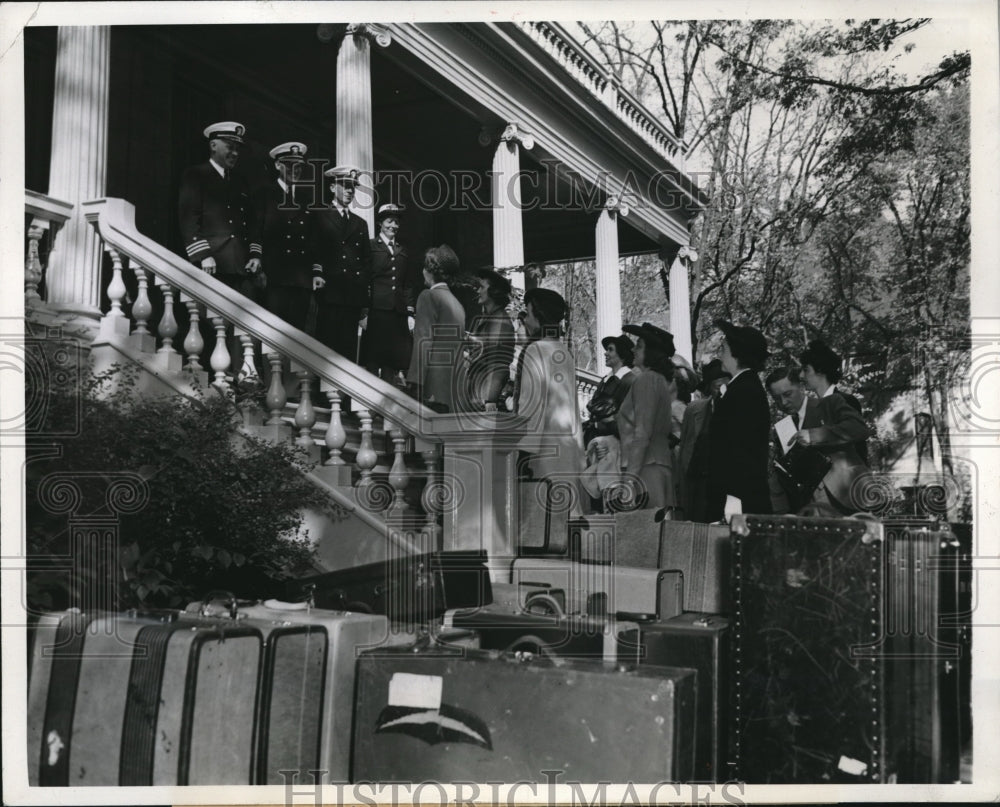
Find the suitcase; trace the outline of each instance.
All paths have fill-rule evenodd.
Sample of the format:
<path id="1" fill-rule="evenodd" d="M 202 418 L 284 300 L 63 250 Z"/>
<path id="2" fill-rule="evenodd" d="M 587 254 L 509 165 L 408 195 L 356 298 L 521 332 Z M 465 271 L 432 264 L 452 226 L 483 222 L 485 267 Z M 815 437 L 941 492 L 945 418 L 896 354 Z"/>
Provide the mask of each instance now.
<path id="1" fill-rule="evenodd" d="M 103 614 L 88 618 L 62 616 L 55 631 L 56 650 L 49 660 L 49 671 L 42 728 L 30 728 L 38 709 L 29 709 L 29 738 L 41 746 L 28 749 L 38 757 L 37 783 L 42 786 L 113 785 L 249 784 L 253 782 L 254 728 L 257 688 L 263 649 L 262 633 L 252 628 L 201 624 L 177 620 L 177 612 L 155 612 L 147 614 Z M 39 678 L 28 698 L 37 698 L 43 683 Z M 43 663 L 45 641 L 37 642 Z"/>
<path id="2" fill-rule="evenodd" d="M 554 498 L 551 479 L 523 480 L 518 482 L 517 547 L 518 554 L 522 556 L 545 555 L 565 555 L 567 542 L 567 530 L 569 522 L 568 500 Z"/>
<path id="3" fill-rule="evenodd" d="M 893 763 L 896 783 L 950 783 L 959 781 L 962 738 L 960 684 L 962 666 L 969 661 L 963 657 L 958 630 L 952 618 L 958 613 L 958 541 L 947 526 L 929 518 L 885 519 L 887 570 L 885 641 L 874 650 L 885 662 L 889 696 L 887 714 L 890 756 Z"/>
<path id="4" fill-rule="evenodd" d="M 347 782 L 353 710 L 355 664 L 358 653 L 394 642 L 410 644 L 413 633 L 392 633 L 386 616 L 308 608 L 305 603 L 288 603 L 271 600 L 252 605 L 236 605 L 234 620 L 232 600 L 191 603 L 183 618 L 210 619 L 224 625 L 236 624 L 253 627 L 263 634 L 265 646 L 257 720 L 255 784 L 284 784 L 295 771 L 302 781 L 310 781 L 310 770 L 324 770 L 324 782 Z"/>
<path id="5" fill-rule="evenodd" d="M 732 755 L 739 778 L 749 783 L 876 783 L 888 781 L 886 766 L 885 686 L 882 665 L 876 657 L 865 657 L 863 651 L 882 631 L 883 547 L 880 524 L 853 519 L 746 516 L 732 520 L 734 601 L 731 731 Z"/>
<path id="6" fill-rule="evenodd" d="M 479 609 L 458 609 L 445 613 L 443 624 L 446 628 L 461 628 L 474 631 L 478 634 L 480 648 L 489 650 L 537 652 L 571 658 L 588 658 L 598 660 L 636 664 L 640 659 L 638 623 L 579 615 L 526 613 L 517 608 L 503 608 L 492 605 Z"/>
<path id="7" fill-rule="evenodd" d="M 691 776 L 694 756 L 695 672 L 669 668 L 610 666 L 599 662 L 519 656 L 488 651 L 467 651 L 424 658 L 405 647 L 364 655 L 359 658 L 352 782 L 548 782 L 557 770 L 565 781 L 646 783 L 687 780 Z"/>
<path id="8" fill-rule="evenodd" d="M 465 550 L 411 555 L 301 579 L 291 584 L 287 596 L 292 601 L 310 599 L 317 608 L 387 615 L 394 622 L 410 624 L 423 622 L 441 616 L 447 609 L 487 605 L 492 598 L 486 552 Z"/>
<path id="9" fill-rule="evenodd" d="M 663 519 L 664 511 L 643 510 L 606 516 L 593 516 L 572 521 L 570 525 L 569 557 L 589 563 L 613 563 L 640 568 L 676 569 L 683 573 L 685 585 L 683 610 L 692 612 L 724 614 L 730 611 L 729 591 L 731 557 L 729 526 Z"/>
<path id="10" fill-rule="evenodd" d="M 678 569 L 684 574 L 684 610 L 701 613 L 728 614 L 731 609 L 730 585 L 731 567 L 731 544 L 730 531 L 728 525 L 714 525 L 691 522 L 663 520 L 660 526 L 658 567 L 663 568 Z"/>
<path id="11" fill-rule="evenodd" d="M 596 616 L 609 615 L 628 620 L 639 621 L 670 618 L 683 612 L 683 576 L 678 570 L 642 569 L 617 565 L 582 563 L 566 559 L 544 558 L 519 558 L 512 563 L 512 583 L 526 586 L 543 586 L 564 591 L 566 595 L 566 612 Z"/>
<path id="12" fill-rule="evenodd" d="M 697 671 L 698 688 L 696 714 L 697 740 L 693 782 L 720 783 L 732 779 L 728 764 L 728 707 L 730 668 L 729 659 L 729 620 L 713 614 L 686 613 L 668 620 L 640 625 L 641 664 L 690 668 Z"/>

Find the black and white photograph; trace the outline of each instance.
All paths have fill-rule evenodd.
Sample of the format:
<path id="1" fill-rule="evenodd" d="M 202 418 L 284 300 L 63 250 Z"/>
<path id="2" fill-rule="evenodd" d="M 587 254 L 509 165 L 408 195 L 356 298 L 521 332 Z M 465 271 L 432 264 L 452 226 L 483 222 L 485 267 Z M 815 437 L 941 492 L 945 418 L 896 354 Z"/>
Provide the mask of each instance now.
<path id="1" fill-rule="evenodd" d="M 583 805 L 995 800 L 1000 794 L 1000 659 L 997 650 L 1000 507 L 1000 160 L 1000 17 L 994 3 L 559 2 L 4 3 L 0 10 L 0 236 L 0 513 L 2 517 L 3 791 L 4 804 L 506 804 Z"/>

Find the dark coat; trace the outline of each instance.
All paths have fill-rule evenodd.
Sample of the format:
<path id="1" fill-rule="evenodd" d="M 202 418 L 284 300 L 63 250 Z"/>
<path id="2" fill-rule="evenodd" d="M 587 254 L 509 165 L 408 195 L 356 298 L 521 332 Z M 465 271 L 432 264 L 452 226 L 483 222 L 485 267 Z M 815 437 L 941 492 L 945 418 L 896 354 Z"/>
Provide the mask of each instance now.
<path id="1" fill-rule="evenodd" d="M 476 407 L 480 403 L 499 403 L 504 389 L 510 376 L 510 366 L 514 360 L 515 346 L 515 331 L 510 317 L 504 310 L 493 314 L 479 314 L 473 319 L 470 331 L 473 358 L 468 365 L 468 398 Z"/>
<path id="2" fill-rule="evenodd" d="M 350 213 L 347 222 L 336 209 L 329 208 L 314 212 L 316 227 L 317 263 L 323 268 L 326 284 L 319 297 L 320 301 L 327 304 L 363 308 L 369 305 L 371 293 L 371 246 L 367 223 L 357 215 Z"/>
<path id="3" fill-rule="evenodd" d="M 722 520 L 727 494 L 741 499 L 743 513 L 770 514 L 771 508 L 768 481 L 768 442 L 771 425 L 768 401 L 761 381 L 756 372 L 747 369 L 728 383 L 726 393 L 716 402 L 709 428 L 709 521 Z"/>
<path id="4" fill-rule="evenodd" d="M 402 314 L 412 314 L 415 308 L 416 298 L 423 286 L 422 274 L 420 268 L 412 265 L 406 248 L 397 242 L 392 253 L 381 238 L 373 238 L 371 242 L 371 267 L 372 289 L 370 308 L 377 310 L 387 310 Z"/>
<path id="5" fill-rule="evenodd" d="M 286 193 L 276 181 L 260 189 L 255 199 L 256 208 L 261 221 L 260 227 L 263 249 L 263 270 L 266 274 L 269 287 L 279 286 L 312 289 L 313 265 L 317 263 L 315 221 L 304 203 L 297 207 L 284 207 Z"/>
<path id="6" fill-rule="evenodd" d="M 262 251 L 258 219 L 253 208 L 246 179 L 235 171 L 227 182 L 210 163 L 206 162 L 187 168 L 182 175 L 179 198 L 179 228 L 187 258 L 196 265 L 210 256 L 216 260 L 216 273 L 220 275 L 244 275 L 246 262 L 253 257 L 261 257 Z"/>
<path id="7" fill-rule="evenodd" d="M 602 435 L 618 435 L 618 429 L 615 417 L 630 389 L 637 374 L 631 370 L 620 378 L 616 375 L 601 379 L 587 405 L 589 417 L 584 424 L 584 441 L 587 445 L 594 437 Z"/>
<path id="8" fill-rule="evenodd" d="M 809 399 L 801 428 L 808 431 L 811 445 L 819 449 L 831 459 L 832 465 L 822 482 L 829 496 L 843 511 L 853 513 L 865 509 L 864 495 L 861 489 L 863 478 L 869 475 L 869 469 L 857 452 L 856 444 L 869 436 L 869 430 L 859 414 L 839 392 L 817 399 Z"/>
<path id="9" fill-rule="evenodd" d="M 693 521 L 705 521 L 707 514 L 707 485 L 709 461 L 709 427 L 713 409 L 711 397 L 693 401 L 686 407 L 682 422 L 680 442 L 678 448 L 678 460 L 675 472 L 678 487 L 679 505 L 683 510 L 685 519 Z"/>
<path id="10" fill-rule="evenodd" d="M 853 394 L 840 390 L 838 386 L 835 390 L 836 393 L 841 395 L 850 406 L 860 415 L 862 415 L 862 407 L 860 402 Z M 855 448 L 860 459 L 867 464 L 868 460 L 867 440 L 860 440 L 855 443 Z"/>

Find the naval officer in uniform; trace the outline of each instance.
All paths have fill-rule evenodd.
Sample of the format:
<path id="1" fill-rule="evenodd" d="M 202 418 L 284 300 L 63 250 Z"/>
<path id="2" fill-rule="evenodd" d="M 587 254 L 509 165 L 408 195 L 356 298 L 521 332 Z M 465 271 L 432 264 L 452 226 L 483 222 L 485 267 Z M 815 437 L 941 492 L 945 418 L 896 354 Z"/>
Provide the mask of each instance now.
<path id="1" fill-rule="evenodd" d="M 315 221 L 303 199 L 296 199 L 296 187 L 307 150 L 303 143 L 293 141 L 276 146 L 269 153 L 278 173 L 276 180 L 261 189 L 257 198 L 257 208 L 261 217 L 261 228 L 264 257 L 263 267 L 267 275 L 266 308 L 294 327 L 304 331 L 313 293 L 325 285 L 322 266 L 317 262 L 315 243 Z"/>
<path id="2" fill-rule="evenodd" d="M 209 158 L 206 162 L 187 168 L 182 175 L 179 197 L 179 226 L 186 255 L 191 262 L 229 287 L 253 299 L 258 297 L 263 281 L 261 270 L 262 251 L 258 219 L 253 209 L 246 179 L 235 171 L 246 128 L 238 122 L 226 121 L 210 125 L 203 131 L 209 146 Z M 242 365 L 242 351 L 238 341 L 232 337 L 232 324 L 226 324 L 231 358 L 230 371 L 235 374 Z"/>
<path id="3" fill-rule="evenodd" d="M 349 210 L 357 185 L 359 170 L 350 166 L 338 166 L 325 171 L 324 175 L 330 182 L 333 196 L 331 205 L 316 212 L 317 264 L 323 272 L 326 281 L 325 288 L 319 292 L 319 308 L 317 320 L 317 339 L 338 353 L 356 362 L 358 357 L 358 330 L 360 321 L 367 316 L 371 292 L 371 245 L 367 222 Z"/>

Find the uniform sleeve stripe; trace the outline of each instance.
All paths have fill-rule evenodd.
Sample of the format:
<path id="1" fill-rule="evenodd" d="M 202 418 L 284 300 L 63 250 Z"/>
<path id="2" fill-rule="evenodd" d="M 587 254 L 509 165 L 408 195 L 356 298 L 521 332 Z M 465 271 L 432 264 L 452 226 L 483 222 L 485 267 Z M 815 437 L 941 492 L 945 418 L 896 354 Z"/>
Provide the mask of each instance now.
<path id="1" fill-rule="evenodd" d="M 262 253 L 262 248 L 260 244 L 255 243 L 251 242 L 249 246 L 249 251 L 252 253 L 256 252 L 257 253 Z"/>
<path id="2" fill-rule="evenodd" d="M 210 248 L 208 243 L 205 239 L 204 240 L 196 241 L 191 244 L 187 245 L 186 250 L 188 255 L 191 256 L 199 252 L 207 250 Z"/>

